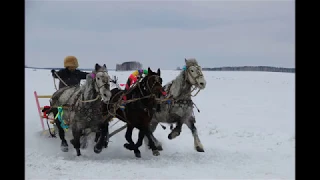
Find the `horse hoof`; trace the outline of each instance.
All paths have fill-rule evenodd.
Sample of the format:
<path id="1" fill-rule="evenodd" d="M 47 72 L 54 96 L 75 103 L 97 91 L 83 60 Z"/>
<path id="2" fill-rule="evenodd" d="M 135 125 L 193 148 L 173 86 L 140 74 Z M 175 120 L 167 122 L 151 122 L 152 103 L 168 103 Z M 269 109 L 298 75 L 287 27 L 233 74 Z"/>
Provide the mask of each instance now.
<path id="1" fill-rule="evenodd" d="M 131 151 L 132 149 L 133 151 L 133 148 L 131 144 L 127 143 L 125 143 L 124 146 L 125 148 Z"/>
<path id="2" fill-rule="evenodd" d="M 77 153 L 77 156 L 81 156 L 81 154 L 80 149 L 76 149 Z"/>
<path id="3" fill-rule="evenodd" d="M 152 152 L 154 156 L 159 156 L 160 154 L 161 153 L 157 150 L 153 150 Z"/>
<path id="4" fill-rule="evenodd" d="M 203 148 L 199 146 L 197 146 L 196 149 L 197 152 L 205 152 Z"/>
<path id="5" fill-rule="evenodd" d="M 68 146 L 60 146 L 61 151 L 64 152 L 68 152 Z"/>
<path id="6" fill-rule="evenodd" d="M 141 158 L 141 153 L 136 153 L 134 154 L 137 158 Z"/>
<path id="7" fill-rule="evenodd" d="M 171 140 L 175 138 L 176 136 L 175 137 L 173 133 L 171 133 L 168 135 L 168 139 Z"/>
<path id="8" fill-rule="evenodd" d="M 172 131 L 174 132 L 172 132 L 168 135 L 168 139 L 171 140 L 175 138 L 180 135 L 180 132 Z"/>
<path id="9" fill-rule="evenodd" d="M 135 157 L 140 158 L 141 158 L 141 153 L 139 152 L 135 152 Z"/>
<path id="10" fill-rule="evenodd" d="M 124 148 L 128 149 L 129 151 L 130 149 L 130 144 L 126 143 L 124 144 Z"/>
<path id="11" fill-rule="evenodd" d="M 158 146 L 157 147 L 158 152 L 159 151 L 163 151 L 163 149 L 161 145 L 160 145 Z"/>
<path id="12" fill-rule="evenodd" d="M 60 151 L 67 152 L 68 152 L 68 145 L 66 141 L 62 141 L 61 144 L 60 149 L 62 150 Z"/>
<path id="13" fill-rule="evenodd" d="M 109 142 L 105 141 L 104 146 L 106 149 L 108 147 L 108 143 Z"/>
<path id="14" fill-rule="evenodd" d="M 94 147 L 94 152 L 97 153 L 97 154 L 102 152 L 102 148 L 100 149 L 95 146 Z"/>

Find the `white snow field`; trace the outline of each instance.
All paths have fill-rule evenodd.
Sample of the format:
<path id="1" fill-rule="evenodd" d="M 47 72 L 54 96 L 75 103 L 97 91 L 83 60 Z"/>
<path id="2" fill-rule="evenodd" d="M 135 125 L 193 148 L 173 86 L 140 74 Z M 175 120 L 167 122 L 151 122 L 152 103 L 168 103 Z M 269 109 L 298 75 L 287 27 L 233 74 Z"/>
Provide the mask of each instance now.
<path id="1" fill-rule="evenodd" d="M 55 91 L 50 70 L 38 70 L 26 69 L 25 75 L 26 81 L 25 88 L 26 118 L 25 116 L 26 132 L 25 136 L 26 142 L 25 157 L 26 179 L 295 179 L 295 74 L 291 73 L 259 72 L 204 72 L 207 82 L 207 88 L 192 99 L 201 110 L 199 114 L 195 108 L 196 124 L 200 138 L 205 149 L 205 153 L 195 152 L 193 145 L 193 138 L 189 129 L 184 124 L 181 135 L 172 140 L 167 139 L 170 129 L 163 130 L 159 125 L 154 135 L 162 141 L 164 150 L 160 152 L 160 156 L 153 156 L 151 151 L 146 149 L 145 145 L 141 146 L 142 158 L 137 159 L 132 152 L 125 149 L 122 145 L 126 142 L 123 131 L 112 137 L 108 148 L 96 155 L 93 151 L 93 139 L 91 139 L 88 148 L 82 151 L 82 156 L 77 157 L 73 146 L 69 142 L 69 152 L 61 152 L 60 147 L 60 138 L 40 137 L 41 126 L 33 92 L 37 91 L 39 95 L 52 95 Z M 165 83 L 174 78 L 180 71 L 162 70 L 162 76 Z M 111 76 L 115 75 L 119 77 L 120 82 L 125 82 L 130 72 L 122 72 L 108 71 Z M 49 99 L 40 99 L 41 106 L 49 105 Z M 119 121 L 110 131 L 125 124 Z M 137 140 L 137 133 L 135 129 L 133 137 Z"/>

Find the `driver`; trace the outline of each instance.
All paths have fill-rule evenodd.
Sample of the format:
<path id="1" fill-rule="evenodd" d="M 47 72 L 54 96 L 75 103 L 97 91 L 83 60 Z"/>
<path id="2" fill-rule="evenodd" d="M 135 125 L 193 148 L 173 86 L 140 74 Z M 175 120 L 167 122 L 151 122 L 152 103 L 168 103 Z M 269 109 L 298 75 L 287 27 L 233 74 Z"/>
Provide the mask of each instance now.
<path id="1" fill-rule="evenodd" d="M 64 67 L 66 68 L 59 70 L 57 73 L 53 68 L 51 71 L 52 75 L 54 78 L 58 78 L 57 75 L 63 80 L 61 81 L 60 79 L 59 85 L 59 89 L 60 89 L 66 86 L 63 82 L 64 82 L 68 85 L 67 86 L 81 85 L 80 84 L 81 79 L 86 79 L 86 75 L 90 73 L 88 73 L 77 69 L 78 67 L 78 61 L 76 57 L 74 56 L 66 56 L 64 60 Z"/>

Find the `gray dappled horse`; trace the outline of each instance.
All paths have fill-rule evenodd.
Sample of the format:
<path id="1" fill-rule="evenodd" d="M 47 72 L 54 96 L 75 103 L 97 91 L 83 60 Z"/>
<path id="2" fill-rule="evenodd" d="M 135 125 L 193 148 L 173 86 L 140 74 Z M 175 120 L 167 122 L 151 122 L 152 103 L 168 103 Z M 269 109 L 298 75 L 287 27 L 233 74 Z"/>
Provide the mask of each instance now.
<path id="1" fill-rule="evenodd" d="M 198 92 L 206 87 L 206 81 L 203 75 L 202 70 L 198 63 L 196 59 L 185 59 L 185 67 L 177 77 L 173 80 L 165 85 L 164 89 L 167 93 L 167 97 L 161 97 L 161 99 L 167 98 L 172 99 L 171 103 L 165 103 L 161 104 L 161 111 L 155 113 L 151 122 L 150 128 L 152 132 L 154 132 L 159 122 L 172 124 L 176 123 L 176 126 L 168 136 L 170 140 L 180 135 L 182 126 L 185 123 L 191 131 L 194 138 L 194 145 L 195 149 L 199 152 L 204 152 L 204 149 L 198 136 L 197 129 L 195 126 L 195 117 L 193 113 L 193 102 L 191 98 L 191 94 L 195 89 L 198 89 Z M 162 145 L 155 137 L 154 141 L 158 149 L 158 150 L 162 150 Z M 146 138 L 144 140 L 147 146 L 148 141 Z"/>
<path id="2" fill-rule="evenodd" d="M 86 82 L 81 86 L 73 86 L 62 88 L 55 92 L 52 97 L 50 102 L 51 106 L 50 111 L 56 115 L 58 106 L 64 106 L 62 118 L 66 123 L 72 131 L 73 139 L 70 141 L 73 145 L 77 152 L 77 156 L 81 156 L 80 149 L 80 137 L 84 138 L 83 140 L 83 144 L 81 144 L 81 148 L 85 148 L 87 143 L 86 135 L 90 133 L 85 133 L 85 130 L 88 129 L 92 132 L 96 132 L 102 120 L 102 115 L 100 111 L 101 99 L 104 103 L 108 103 L 112 94 L 110 90 L 110 78 L 108 74 L 106 65 L 100 66 L 99 64 L 95 64 L 95 69 L 92 73 L 88 74 L 86 78 Z M 65 138 L 65 134 L 60 121 L 56 118 L 56 123 L 59 130 L 59 134 L 61 141 L 61 150 L 67 153 L 68 149 L 68 144 Z"/>

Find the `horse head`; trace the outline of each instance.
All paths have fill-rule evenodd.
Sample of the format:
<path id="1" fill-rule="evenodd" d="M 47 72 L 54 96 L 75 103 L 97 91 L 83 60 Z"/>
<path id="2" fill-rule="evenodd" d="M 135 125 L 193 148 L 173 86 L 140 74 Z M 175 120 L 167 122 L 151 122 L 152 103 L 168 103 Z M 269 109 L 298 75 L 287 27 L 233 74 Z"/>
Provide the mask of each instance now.
<path id="1" fill-rule="evenodd" d="M 192 85 L 202 90 L 203 89 L 206 87 L 206 81 L 202 72 L 202 69 L 200 65 L 199 67 L 197 60 L 193 58 L 189 59 L 185 59 L 185 61 L 186 65 L 185 65 L 184 69 L 186 73 L 186 80 Z"/>
<path id="2" fill-rule="evenodd" d="M 144 90 L 149 94 L 153 94 L 157 95 L 162 92 L 162 83 L 161 72 L 159 68 L 158 68 L 157 72 L 153 72 L 150 68 L 149 66 L 148 68 L 148 75 L 144 77 L 142 81 L 141 80 L 141 85 L 142 85 Z"/>
<path id="3" fill-rule="evenodd" d="M 110 84 L 110 77 L 108 74 L 107 68 L 105 64 L 102 66 L 101 66 L 97 63 L 96 63 L 94 72 L 91 75 L 94 80 L 95 83 L 94 87 L 97 92 L 99 92 L 101 98 L 104 103 L 108 103 L 111 97 Z"/>

